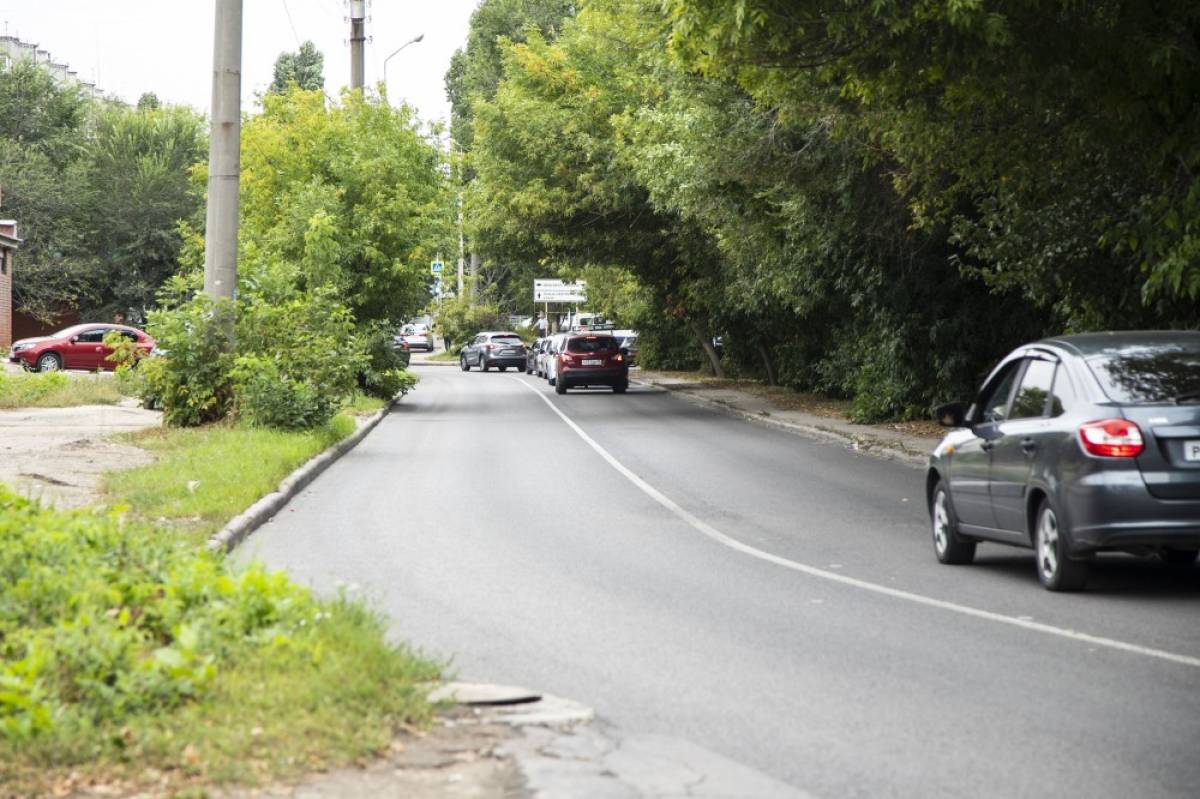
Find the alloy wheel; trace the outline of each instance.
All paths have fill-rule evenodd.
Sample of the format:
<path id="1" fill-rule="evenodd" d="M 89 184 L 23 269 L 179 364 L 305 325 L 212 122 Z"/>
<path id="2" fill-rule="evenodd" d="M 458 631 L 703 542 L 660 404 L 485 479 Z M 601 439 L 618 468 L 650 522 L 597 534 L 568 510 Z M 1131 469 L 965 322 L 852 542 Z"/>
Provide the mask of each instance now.
<path id="1" fill-rule="evenodd" d="M 949 544 L 950 522 L 947 504 L 947 494 L 939 490 L 935 498 L 932 522 L 932 529 L 935 547 L 938 555 L 944 555 Z"/>
<path id="2" fill-rule="evenodd" d="M 1059 533 L 1056 515 L 1052 509 L 1047 506 L 1040 515 L 1038 523 L 1038 542 L 1037 547 L 1038 567 L 1044 582 L 1053 582 L 1059 570 Z"/>

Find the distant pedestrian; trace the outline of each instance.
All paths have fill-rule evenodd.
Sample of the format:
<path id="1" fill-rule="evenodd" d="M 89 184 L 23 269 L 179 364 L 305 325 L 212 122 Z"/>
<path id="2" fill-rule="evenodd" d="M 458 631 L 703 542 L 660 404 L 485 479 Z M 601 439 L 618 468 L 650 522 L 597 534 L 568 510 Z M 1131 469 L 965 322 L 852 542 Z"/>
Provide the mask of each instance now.
<path id="1" fill-rule="evenodd" d="M 114 312 L 113 317 L 113 323 L 120 325 L 127 325 L 127 319 L 125 313 L 119 310 Z"/>
<path id="2" fill-rule="evenodd" d="M 449 334 L 443 331 L 443 338 L 444 348 L 446 351 L 450 351 L 452 342 Z"/>

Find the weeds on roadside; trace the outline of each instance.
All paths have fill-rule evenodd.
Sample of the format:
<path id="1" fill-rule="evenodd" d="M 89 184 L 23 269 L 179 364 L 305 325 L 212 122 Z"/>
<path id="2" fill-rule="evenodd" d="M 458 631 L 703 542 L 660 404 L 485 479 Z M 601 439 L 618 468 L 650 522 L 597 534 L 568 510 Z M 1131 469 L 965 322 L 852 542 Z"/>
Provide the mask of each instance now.
<path id="1" fill-rule="evenodd" d="M 12 375 L 0 374 L 0 409 L 64 407 L 99 404 L 115 404 L 123 398 L 121 387 L 110 377 L 99 375 L 69 375 L 58 372 Z"/>
<path id="2" fill-rule="evenodd" d="M 323 602 L 282 576 L 254 565 L 234 574 L 222 558 L 201 551 L 181 539 L 129 521 L 122 513 L 47 510 L 0 487 L 0 795 L 41 795 L 93 781 L 128 781 L 133 785 L 235 780 L 251 782 L 357 757 L 386 747 L 398 725 L 424 723 L 431 711 L 418 684 L 438 677 L 439 666 L 387 641 L 382 619 L 345 598 Z"/>

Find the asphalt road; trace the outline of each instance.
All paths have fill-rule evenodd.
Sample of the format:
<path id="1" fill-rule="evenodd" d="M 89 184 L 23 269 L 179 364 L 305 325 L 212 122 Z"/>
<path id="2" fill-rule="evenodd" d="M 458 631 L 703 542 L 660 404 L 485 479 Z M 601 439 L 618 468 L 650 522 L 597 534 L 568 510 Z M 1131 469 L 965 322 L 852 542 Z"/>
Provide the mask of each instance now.
<path id="1" fill-rule="evenodd" d="M 326 591 L 347 583 L 392 616 L 394 633 L 447 660 L 463 679 L 522 685 L 580 700 L 623 735 L 674 736 L 822 797 L 1196 797 L 1200 785 L 1200 568 L 1180 569 L 1123 556 L 1102 558 L 1084 595 L 1055 595 L 1038 587 L 1031 552 L 983 545 L 973 567 L 940 567 L 932 556 L 920 470 L 733 418 L 636 385 L 622 398 L 600 390 L 558 395 L 532 376 L 425 366 L 420 386 L 370 436 L 250 539 L 238 557 L 259 557 Z"/>

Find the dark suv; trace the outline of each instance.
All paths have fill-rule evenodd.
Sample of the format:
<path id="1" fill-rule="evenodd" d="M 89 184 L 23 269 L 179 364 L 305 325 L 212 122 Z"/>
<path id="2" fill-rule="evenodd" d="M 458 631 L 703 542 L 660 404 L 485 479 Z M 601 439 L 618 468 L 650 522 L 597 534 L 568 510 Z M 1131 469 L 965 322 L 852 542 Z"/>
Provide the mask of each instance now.
<path id="1" fill-rule="evenodd" d="M 556 353 L 555 382 L 556 393 L 565 394 L 569 388 L 588 386 L 610 386 L 615 393 L 624 393 L 628 387 L 628 364 L 616 338 L 606 334 L 568 334 Z"/>
<path id="2" fill-rule="evenodd" d="M 942 563 L 970 563 L 980 540 L 1035 548 L 1038 579 L 1050 590 L 1079 590 L 1086 581 L 1092 554 L 1108 550 L 1157 555 L 1169 563 L 1190 565 L 1200 553 L 1200 332 L 1119 332 L 1056 337 L 1018 348 L 996 366 L 969 409 L 956 402 L 936 411 L 942 425 L 958 428 L 945 437 L 931 456 L 926 480 L 935 554 Z"/>
<path id="3" fill-rule="evenodd" d="M 502 372 L 511 366 L 524 373 L 526 366 L 526 351 L 522 340 L 517 334 L 510 332 L 484 332 L 479 334 L 460 351 L 460 368 L 464 371 L 469 371 L 472 366 L 476 366 L 482 371 L 487 371 L 494 365 Z"/>

